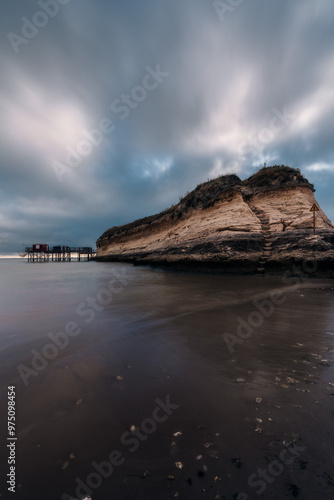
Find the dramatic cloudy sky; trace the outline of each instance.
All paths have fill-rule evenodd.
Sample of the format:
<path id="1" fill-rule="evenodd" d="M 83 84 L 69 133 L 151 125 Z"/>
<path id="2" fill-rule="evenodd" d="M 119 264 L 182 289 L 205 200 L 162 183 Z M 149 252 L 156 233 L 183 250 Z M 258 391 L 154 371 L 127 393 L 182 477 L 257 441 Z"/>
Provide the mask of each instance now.
<path id="1" fill-rule="evenodd" d="M 316 199 L 334 222 L 333 190 L 334 184 L 334 5 L 333 0 L 183 0 L 4 0 L 0 4 L 1 44 L 0 49 L 0 254 L 8 254 L 34 242 L 46 242 L 50 244 L 92 245 L 105 229 L 165 209 L 200 182 L 227 172 L 234 172 L 244 179 L 263 164 L 283 163 L 300 169 L 316 187 Z M 109 129 L 93 137 L 95 145 L 88 146 L 86 134 L 102 124 Z M 81 151 L 81 158 L 72 156 L 75 149 Z M 143 81 L 149 90 L 142 90 Z"/>

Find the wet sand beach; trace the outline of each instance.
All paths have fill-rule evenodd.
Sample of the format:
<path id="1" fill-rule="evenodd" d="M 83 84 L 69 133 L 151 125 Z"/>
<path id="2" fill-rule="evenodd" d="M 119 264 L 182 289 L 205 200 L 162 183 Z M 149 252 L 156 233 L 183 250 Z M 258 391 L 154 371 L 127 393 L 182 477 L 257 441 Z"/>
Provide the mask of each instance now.
<path id="1" fill-rule="evenodd" d="M 90 495 L 93 500 L 209 499 L 244 500 L 262 498 L 332 499 L 334 494 L 333 452 L 334 384 L 333 356 L 334 350 L 334 281 L 307 279 L 290 281 L 262 276 L 229 276 L 174 272 L 122 264 L 90 262 L 84 263 L 27 264 L 17 261 L 2 263 L 2 311 L 0 365 L 1 395 L 1 471 L 7 471 L 6 428 L 7 385 L 16 385 L 17 441 L 16 494 L 9 493 L 3 479 L 0 498 L 33 499 L 80 499 Z"/>

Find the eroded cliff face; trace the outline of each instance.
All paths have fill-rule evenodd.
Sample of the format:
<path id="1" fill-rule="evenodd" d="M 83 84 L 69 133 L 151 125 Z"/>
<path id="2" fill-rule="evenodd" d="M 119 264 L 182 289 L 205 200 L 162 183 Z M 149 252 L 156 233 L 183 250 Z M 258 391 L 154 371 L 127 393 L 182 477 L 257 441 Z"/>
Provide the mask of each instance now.
<path id="1" fill-rule="evenodd" d="M 321 209 L 317 203 L 313 192 L 310 188 L 301 186 L 292 187 L 284 188 L 255 195 L 250 199 L 250 205 L 263 211 L 269 219 L 270 231 L 275 232 L 280 232 L 301 229 L 305 229 L 309 230 L 313 228 L 313 214 L 310 209 L 314 203 L 318 206 L 319 210 L 316 215 L 316 229 L 333 229 L 331 222 Z"/>
<path id="2" fill-rule="evenodd" d="M 313 237 L 313 213 L 309 210 L 316 201 L 313 187 L 297 170 L 282 166 L 264 168 L 243 183 L 236 175 L 225 176 L 200 185 L 193 191 L 185 196 L 179 203 L 162 213 L 121 226 L 109 229 L 97 240 L 97 259 L 156 264 L 169 264 L 196 267 L 215 268 L 229 272 L 260 272 L 285 270 L 302 261 L 316 259 L 318 263 L 318 270 L 328 275 L 334 271 L 334 227 L 321 208 L 316 214 L 316 235 Z"/>

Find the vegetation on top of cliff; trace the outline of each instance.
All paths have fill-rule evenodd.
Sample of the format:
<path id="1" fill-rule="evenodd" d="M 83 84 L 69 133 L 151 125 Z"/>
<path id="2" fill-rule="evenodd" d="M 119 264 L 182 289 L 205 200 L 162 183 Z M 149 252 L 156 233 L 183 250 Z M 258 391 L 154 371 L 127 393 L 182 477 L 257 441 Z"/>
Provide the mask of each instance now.
<path id="1" fill-rule="evenodd" d="M 274 165 L 276 166 L 264 167 L 262 168 L 250 177 L 242 182 L 244 187 L 248 188 L 249 194 L 255 194 L 256 192 L 281 188 L 282 187 L 289 187 L 304 186 L 309 188 L 314 191 L 314 187 L 301 173 L 299 169 L 295 169 L 284 165 Z"/>
<path id="2" fill-rule="evenodd" d="M 149 216 L 121 226 L 116 226 L 105 231 L 101 237 L 102 238 L 115 236 L 120 234 L 128 233 L 140 226 L 149 225 L 162 219 L 166 216 L 172 220 L 181 218 L 187 212 L 192 209 L 200 208 L 205 209 L 213 205 L 219 200 L 223 199 L 228 200 L 232 199 L 234 193 L 242 183 L 241 179 L 236 175 L 232 174 L 219 177 L 200 184 L 192 191 L 180 199 L 179 203 L 170 207 L 156 215 Z"/>
<path id="3" fill-rule="evenodd" d="M 250 177 L 243 181 L 235 174 L 224 175 L 200 184 L 193 190 L 180 199 L 179 203 L 174 205 L 158 214 L 143 218 L 127 224 L 120 226 L 113 227 L 104 232 L 100 239 L 113 237 L 122 234 L 127 234 L 141 226 L 148 226 L 163 219 L 168 220 L 176 220 L 182 217 L 186 213 L 192 210 L 200 208 L 204 210 L 212 206 L 219 201 L 231 201 L 236 192 L 241 192 L 247 198 L 257 193 L 289 187 L 305 186 L 314 191 L 314 186 L 301 174 L 300 170 L 282 165 L 276 165 L 262 168 Z"/>
<path id="4" fill-rule="evenodd" d="M 179 208 L 183 213 L 190 208 L 196 208 L 200 207 L 203 209 L 213 206 L 218 200 L 228 200 L 234 191 L 242 191 L 246 196 L 250 196 L 259 192 L 263 191 L 289 187 L 304 186 L 309 188 L 314 191 L 314 187 L 301 173 L 299 169 L 295 169 L 284 165 L 275 165 L 268 167 L 264 167 L 247 179 L 243 181 L 235 174 L 224 175 L 200 184 L 192 191 L 180 199 Z"/>
<path id="5" fill-rule="evenodd" d="M 130 223 L 125 224 L 120 226 L 115 226 L 107 230 L 102 234 L 101 238 L 115 236 L 115 235 L 127 233 L 137 227 L 144 225 L 149 225 L 161 219 L 165 216 L 171 216 L 175 208 L 179 205 L 173 205 L 173 206 L 157 214 L 136 220 Z"/>
<path id="6" fill-rule="evenodd" d="M 235 174 L 221 176 L 219 177 L 200 184 L 192 191 L 188 193 L 180 200 L 180 204 L 184 210 L 191 208 L 196 208 L 201 205 L 202 210 L 214 205 L 216 201 L 220 200 L 225 193 L 235 191 L 242 183 L 241 179 Z"/>

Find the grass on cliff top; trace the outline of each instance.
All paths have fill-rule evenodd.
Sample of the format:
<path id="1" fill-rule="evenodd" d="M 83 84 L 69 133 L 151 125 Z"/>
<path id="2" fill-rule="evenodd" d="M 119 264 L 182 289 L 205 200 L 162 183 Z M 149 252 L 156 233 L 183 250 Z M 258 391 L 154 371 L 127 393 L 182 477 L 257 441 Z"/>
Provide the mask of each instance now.
<path id="1" fill-rule="evenodd" d="M 213 205 L 219 199 L 221 199 L 223 194 L 235 190 L 236 186 L 241 186 L 242 182 L 240 178 L 235 174 L 219 176 L 218 178 L 199 184 L 195 189 L 181 198 L 179 204 L 187 210 L 189 208 L 197 208 L 200 204 L 203 210 Z"/>
<path id="2" fill-rule="evenodd" d="M 222 199 L 224 195 L 228 194 L 232 195 L 233 191 L 237 186 L 242 184 L 242 182 L 238 176 L 233 174 L 218 177 L 218 178 L 199 184 L 195 189 L 180 199 L 179 203 L 172 206 L 155 215 L 149 216 L 121 226 L 116 226 L 107 230 L 101 237 L 112 236 L 123 233 L 127 233 L 132 230 L 142 225 L 150 225 L 166 216 L 168 216 L 171 220 L 178 219 L 186 212 L 191 209 L 195 209 L 200 206 L 203 210 L 211 206 L 213 206 L 218 199 Z"/>
<path id="3" fill-rule="evenodd" d="M 244 180 L 242 184 L 246 187 L 259 188 L 271 188 L 285 186 L 290 183 L 296 185 L 306 185 L 312 189 L 314 186 L 308 182 L 306 178 L 301 173 L 299 169 L 295 169 L 284 165 L 276 165 L 268 167 L 263 167 L 250 177 Z"/>
<path id="4" fill-rule="evenodd" d="M 242 181 L 237 175 L 233 174 L 224 175 L 200 184 L 193 190 L 180 199 L 179 203 L 172 206 L 157 214 L 140 219 L 124 225 L 113 227 L 104 232 L 101 238 L 114 236 L 118 234 L 125 234 L 143 225 L 149 225 L 160 220 L 166 216 L 172 220 L 180 218 L 185 213 L 192 209 L 202 208 L 203 210 L 212 206 L 219 200 L 230 200 L 236 190 L 243 193 L 246 197 L 250 197 L 254 194 L 283 187 L 304 186 L 308 187 L 314 191 L 314 188 L 301 173 L 299 169 L 296 169 L 282 165 L 276 165 L 268 167 L 263 167 L 250 177 Z"/>

